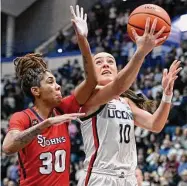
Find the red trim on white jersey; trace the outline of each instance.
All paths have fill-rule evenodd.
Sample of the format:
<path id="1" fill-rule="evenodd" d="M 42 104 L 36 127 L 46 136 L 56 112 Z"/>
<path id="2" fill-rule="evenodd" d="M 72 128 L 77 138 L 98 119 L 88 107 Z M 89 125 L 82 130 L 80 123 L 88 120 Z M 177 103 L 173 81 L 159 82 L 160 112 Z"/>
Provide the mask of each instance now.
<path id="1" fill-rule="evenodd" d="M 95 115 L 92 119 L 92 126 L 94 141 L 95 151 L 90 160 L 89 166 L 87 172 L 85 183 L 85 186 L 87 186 L 89 181 L 90 176 L 92 171 L 92 168 L 96 158 L 98 149 L 99 147 L 99 140 L 97 130 L 97 118 Z"/>

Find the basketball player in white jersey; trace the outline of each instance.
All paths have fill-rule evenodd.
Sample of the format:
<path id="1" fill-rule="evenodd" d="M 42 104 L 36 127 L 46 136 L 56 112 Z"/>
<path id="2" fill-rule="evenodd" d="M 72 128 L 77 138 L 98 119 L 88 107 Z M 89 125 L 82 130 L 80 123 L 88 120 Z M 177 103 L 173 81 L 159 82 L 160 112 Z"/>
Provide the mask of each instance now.
<path id="1" fill-rule="evenodd" d="M 124 69 L 122 69 L 118 74 L 116 64 L 114 57 L 110 54 L 104 52 L 95 55 L 93 59 L 95 61 L 98 84 L 89 100 L 83 105 L 83 112 L 87 112 L 87 116 L 82 120 L 81 129 L 84 145 L 84 149 L 86 156 L 84 164 L 85 168 L 85 174 L 79 181 L 78 186 L 133 186 L 137 185 L 135 174 L 135 170 L 137 165 L 137 158 L 136 145 L 134 133 L 134 125 L 147 129 L 154 132 L 160 132 L 165 124 L 169 113 L 173 90 L 174 81 L 177 79 L 177 73 L 181 70 L 179 61 L 174 61 L 167 73 L 166 69 L 163 74 L 162 84 L 163 90 L 163 98 L 157 110 L 152 114 L 144 110 L 134 101 L 133 97 L 125 98 L 119 97 L 123 92 L 127 90 L 126 84 L 130 85 L 134 81 L 146 55 L 155 47 L 157 43 L 165 39 L 166 38 L 157 38 L 163 33 L 164 28 L 155 34 L 156 21 L 155 19 L 150 29 L 150 19 L 147 19 L 145 28 L 145 32 L 143 36 L 138 36 L 136 32 L 133 29 L 133 33 L 136 41 L 137 49 L 133 57 Z M 73 18 L 73 22 L 76 28 L 76 32 L 86 31 L 87 25 L 81 23 L 84 21 L 77 7 L 76 14 L 74 12 L 71 6 L 71 11 Z"/>

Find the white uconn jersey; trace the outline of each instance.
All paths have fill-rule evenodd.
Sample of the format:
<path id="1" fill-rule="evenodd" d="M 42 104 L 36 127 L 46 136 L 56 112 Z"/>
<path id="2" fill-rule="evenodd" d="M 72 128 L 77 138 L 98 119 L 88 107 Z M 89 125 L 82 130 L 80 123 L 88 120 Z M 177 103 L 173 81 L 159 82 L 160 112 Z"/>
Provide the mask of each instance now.
<path id="1" fill-rule="evenodd" d="M 86 170 L 94 168 L 114 170 L 121 169 L 125 169 L 130 171 L 134 171 L 137 165 L 137 156 L 135 139 L 134 132 L 134 121 L 133 117 L 132 112 L 128 104 L 122 99 L 118 100 L 114 99 L 105 105 L 100 108 L 97 112 L 91 115 L 92 117 L 88 119 L 85 119 L 81 125 L 82 137 L 83 135 L 84 148 L 86 155 L 85 162 L 84 162 Z"/>

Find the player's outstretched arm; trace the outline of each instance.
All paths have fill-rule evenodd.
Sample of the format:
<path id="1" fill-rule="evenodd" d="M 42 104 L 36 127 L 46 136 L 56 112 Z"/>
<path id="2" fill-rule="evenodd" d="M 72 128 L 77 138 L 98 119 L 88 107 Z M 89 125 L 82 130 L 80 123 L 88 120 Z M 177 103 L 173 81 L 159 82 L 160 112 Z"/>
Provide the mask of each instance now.
<path id="1" fill-rule="evenodd" d="M 81 84 L 77 86 L 74 93 L 77 100 L 80 105 L 83 105 L 89 98 L 91 94 L 95 88 L 97 84 L 96 76 L 94 67 L 94 63 L 92 57 L 89 44 L 87 40 L 88 31 L 87 22 L 87 14 L 84 14 L 84 11 L 82 7 L 80 9 L 78 5 L 76 5 L 76 10 L 75 12 L 72 6 L 70 6 L 70 10 L 72 15 L 72 19 L 71 19 L 74 29 L 76 33 L 77 38 L 79 47 L 81 51 L 83 59 L 83 63 L 85 74 L 85 79 Z"/>
<path id="2" fill-rule="evenodd" d="M 130 100 L 128 100 L 134 116 L 135 124 L 140 127 L 147 129 L 153 132 L 160 132 L 163 128 L 164 127 L 168 117 L 171 105 L 171 101 L 173 93 L 173 89 L 174 83 L 178 76 L 177 75 L 182 68 L 178 66 L 180 66 L 180 61 L 175 60 L 170 67 L 169 72 L 167 72 L 167 69 L 164 70 L 163 75 L 162 83 L 163 91 L 163 95 L 162 100 L 158 108 L 154 113 L 155 114 L 151 114 L 146 111 L 139 108 Z"/>
<path id="3" fill-rule="evenodd" d="M 19 151 L 25 147 L 27 145 L 39 134 L 45 129 L 53 125 L 58 124 L 63 124 L 64 122 L 68 122 L 72 120 L 77 120 L 79 116 L 80 117 L 86 115 L 83 113 L 73 113 L 69 114 L 66 114 L 54 117 L 49 118 L 40 123 L 25 130 L 21 131 L 18 129 L 13 129 L 8 132 L 4 140 L 2 147 L 4 152 L 8 155 L 12 154 Z M 18 113 L 15 113 L 11 119 L 11 123 L 14 123 L 15 121 L 15 124 L 20 121 L 16 115 Z"/>
<path id="4" fill-rule="evenodd" d="M 165 39 L 165 37 L 161 38 L 158 37 L 164 32 L 165 28 L 164 26 L 159 32 L 154 35 L 155 30 L 157 22 L 157 19 L 155 19 L 150 30 L 150 18 L 146 19 L 145 31 L 143 36 L 139 36 L 134 29 L 133 32 L 135 40 L 137 47 L 137 49 L 135 53 L 127 65 L 120 71 L 115 79 L 111 82 L 105 86 L 96 90 L 96 92 L 89 100 L 86 104 L 85 106 L 88 107 L 92 107 L 104 104 L 117 96 L 121 95 L 124 92 L 129 89 L 132 84 L 136 78 L 139 71 L 147 54 L 160 42 Z"/>

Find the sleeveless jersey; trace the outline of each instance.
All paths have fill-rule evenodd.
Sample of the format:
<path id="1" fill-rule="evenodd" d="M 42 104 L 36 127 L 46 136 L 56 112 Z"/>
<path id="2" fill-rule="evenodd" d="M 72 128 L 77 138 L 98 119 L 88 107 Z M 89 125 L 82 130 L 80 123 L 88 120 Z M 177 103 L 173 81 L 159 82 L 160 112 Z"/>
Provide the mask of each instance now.
<path id="1" fill-rule="evenodd" d="M 101 107 L 98 111 L 85 118 L 84 119 L 81 125 L 82 137 L 83 135 L 84 148 L 86 156 L 84 163 L 85 167 L 87 170 L 87 178 L 91 172 L 92 168 L 105 169 L 115 170 L 122 169 L 126 169 L 132 171 L 134 171 L 137 165 L 137 156 L 135 139 L 134 132 L 134 121 L 133 117 L 132 112 L 129 106 L 125 101 L 120 98 L 120 100 L 114 99 L 105 105 Z"/>
<path id="2" fill-rule="evenodd" d="M 60 123 L 57 125 L 53 125 L 45 130 L 31 141 L 25 148 L 18 152 L 19 163 L 20 183 L 21 186 L 69 186 L 69 180 L 70 158 L 70 140 L 68 130 L 68 123 Z M 21 112 L 16 112 L 11 118 L 9 124 L 9 130 L 14 130 L 14 129 L 22 131 L 39 123 L 43 121 L 33 108 L 29 108 Z M 78 104 L 73 96 L 70 96 L 63 99 L 61 105 L 60 103 L 59 108 L 53 109 L 53 116 L 61 114 L 57 110 L 63 111 L 67 113 L 76 112 L 79 110 Z"/>

